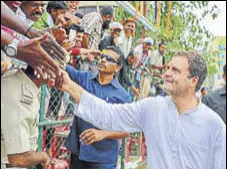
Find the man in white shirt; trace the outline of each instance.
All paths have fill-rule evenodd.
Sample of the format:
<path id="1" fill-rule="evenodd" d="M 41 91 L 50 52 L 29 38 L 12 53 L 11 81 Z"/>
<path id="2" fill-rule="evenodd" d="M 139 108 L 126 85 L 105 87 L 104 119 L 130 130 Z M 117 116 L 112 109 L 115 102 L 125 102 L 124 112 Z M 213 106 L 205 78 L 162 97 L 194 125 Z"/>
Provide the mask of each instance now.
<path id="1" fill-rule="evenodd" d="M 151 50 L 153 46 L 153 39 L 149 37 L 146 37 L 140 45 L 136 46 L 134 54 L 139 57 L 139 66 L 136 77 L 137 77 L 136 80 L 138 80 L 140 85 L 140 99 L 143 98 L 147 97 L 149 95 L 152 78 L 150 75 L 150 73 L 149 69 L 152 63 L 152 59 Z"/>
<path id="2" fill-rule="evenodd" d="M 61 90 L 68 92 L 78 104 L 78 108 L 74 112 L 76 115 L 98 127 L 105 130 L 134 132 L 143 131 L 146 139 L 147 149 L 148 169 L 222 169 L 226 169 L 226 126 L 221 118 L 212 110 L 202 103 L 196 98 L 195 93 L 199 90 L 207 75 L 207 67 L 204 59 L 200 54 L 193 52 L 180 52 L 175 55 L 167 66 L 167 70 L 163 75 L 164 84 L 163 89 L 170 95 L 165 97 L 146 98 L 135 103 L 122 105 L 109 104 L 99 99 L 85 91 L 82 87 L 71 81 L 67 74 L 64 73 L 63 77 L 58 85 Z"/>
<path id="3" fill-rule="evenodd" d="M 123 52 L 125 58 L 126 60 L 130 52 L 132 45 L 132 36 L 135 32 L 136 27 L 136 23 L 134 19 L 130 18 L 129 18 L 127 19 L 126 19 L 123 25 L 124 27 L 124 31 L 121 31 L 120 37 L 118 39 L 118 45 L 121 51 Z"/>
<path id="4" fill-rule="evenodd" d="M 153 69 L 153 71 L 151 71 L 153 75 L 154 76 L 159 76 L 160 78 L 162 71 L 163 73 L 163 69 L 166 68 L 165 61 L 165 56 L 164 56 L 166 49 L 166 44 L 163 42 L 161 42 L 160 44 L 159 42 L 158 49 L 152 52 L 152 61 L 151 70 Z"/>

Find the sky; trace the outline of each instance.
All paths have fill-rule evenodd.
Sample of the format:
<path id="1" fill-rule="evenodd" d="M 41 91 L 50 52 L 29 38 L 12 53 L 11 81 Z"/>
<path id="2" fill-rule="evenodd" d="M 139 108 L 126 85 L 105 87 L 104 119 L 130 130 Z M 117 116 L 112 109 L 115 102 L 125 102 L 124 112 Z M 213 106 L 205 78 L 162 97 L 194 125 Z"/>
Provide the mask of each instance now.
<path id="1" fill-rule="evenodd" d="M 202 24 L 212 33 L 216 36 L 225 36 L 226 38 L 226 1 L 212 1 L 211 0 L 210 5 L 216 4 L 220 10 L 220 12 L 217 18 L 214 20 L 210 17 L 209 19 L 208 17 L 203 20 Z"/>

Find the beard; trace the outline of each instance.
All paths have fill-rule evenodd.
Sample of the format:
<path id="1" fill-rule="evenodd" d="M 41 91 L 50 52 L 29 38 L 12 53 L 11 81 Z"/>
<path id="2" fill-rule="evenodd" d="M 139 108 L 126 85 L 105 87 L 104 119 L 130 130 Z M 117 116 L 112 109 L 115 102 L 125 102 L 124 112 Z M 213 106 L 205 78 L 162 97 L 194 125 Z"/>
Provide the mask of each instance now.
<path id="1" fill-rule="evenodd" d="M 133 32 L 131 31 L 128 32 L 127 30 L 125 33 L 126 38 L 127 37 L 128 38 L 132 36 L 133 34 Z"/>
<path id="2" fill-rule="evenodd" d="M 178 89 L 174 89 L 171 87 L 172 88 L 165 86 L 165 83 L 163 86 L 163 90 L 169 95 L 174 96 L 178 96 L 183 92 L 179 90 Z"/>

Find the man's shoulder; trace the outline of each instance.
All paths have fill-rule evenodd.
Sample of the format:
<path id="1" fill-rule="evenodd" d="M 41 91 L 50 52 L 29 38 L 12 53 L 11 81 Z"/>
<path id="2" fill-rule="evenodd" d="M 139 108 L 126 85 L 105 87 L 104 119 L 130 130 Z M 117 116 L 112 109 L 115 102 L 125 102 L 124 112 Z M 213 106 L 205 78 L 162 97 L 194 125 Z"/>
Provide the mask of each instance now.
<path id="1" fill-rule="evenodd" d="M 128 103 L 130 102 L 130 95 L 129 94 L 125 89 L 120 83 L 118 80 L 115 82 L 115 85 L 117 93 L 116 94 L 118 95 L 116 95 L 121 102 Z"/>
<path id="2" fill-rule="evenodd" d="M 217 126 L 224 125 L 224 123 L 220 116 L 213 110 L 209 107 L 206 105 L 202 103 L 201 104 L 201 112 L 200 112 L 202 117 L 200 118 L 207 122 L 208 125 L 213 125 L 214 127 Z"/>
<path id="3" fill-rule="evenodd" d="M 76 75 L 77 76 L 79 76 L 85 78 L 92 78 L 90 77 L 94 76 L 94 74 L 88 71 L 77 70 L 77 69 L 70 65 L 67 65 L 66 68 L 66 72 L 72 77 Z"/>
<path id="4" fill-rule="evenodd" d="M 206 97 L 208 100 L 211 99 L 216 98 L 221 96 L 221 94 L 226 94 L 226 89 L 223 87 L 216 89 L 208 94 Z"/>
<path id="5" fill-rule="evenodd" d="M 122 104 L 123 103 L 130 103 L 131 102 L 129 93 L 127 92 L 125 92 L 127 91 L 123 88 L 121 92 L 121 96 L 120 94 L 119 97 L 118 97 Z"/>
<path id="6" fill-rule="evenodd" d="M 152 50 L 152 56 L 154 57 L 158 57 L 159 55 L 159 51 L 158 50 L 154 50 L 153 52 Z"/>
<path id="7" fill-rule="evenodd" d="M 112 39 L 111 35 L 107 35 L 103 37 L 105 38 L 102 39 L 102 42 L 107 42 L 108 40 L 108 42 L 112 40 L 113 38 Z"/>

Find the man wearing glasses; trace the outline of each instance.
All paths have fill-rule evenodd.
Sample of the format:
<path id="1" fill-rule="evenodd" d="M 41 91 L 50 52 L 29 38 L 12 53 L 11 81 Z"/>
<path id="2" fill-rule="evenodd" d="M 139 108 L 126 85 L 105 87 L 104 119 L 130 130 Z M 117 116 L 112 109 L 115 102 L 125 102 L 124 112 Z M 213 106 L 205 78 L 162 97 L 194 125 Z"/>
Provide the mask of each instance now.
<path id="1" fill-rule="evenodd" d="M 115 169 L 117 166 L 117 161 L 119 153 L 119 148 L 120 148 L 118 139 L 128 136 L 128 133 L 112 132 L 101 130 L 95 127 L 91 124 L 84 121 L 78 117 L 74 116 L 72 127 L 69 135 L 66 141 L 66 146 L 71 152 L 70 168 L 73 169 L 77 168 L 90 169 Z M 81 85 L 84 89 L 102 99 L 110 103 L 130 103 L 130 98 L 128 94 L 119 83 L 117 78 L 115 78 L 115 74 L 121 69 L 123 60 L 120 57 L 120 52 L 118 48 L 111 46 L 106 48 L 105 54 L 100 55 L 102 59 L 98 66 L 99 73 L 93 74 L 89 72 L 79 71 L 69 66 L 66 67 L 66 70 L 73 81 Z"/>
<path id="2" fill-rule="evenodd" d="M 69 93 L 78 105 L 77 111 L 73 112 L 78 116 L 100 128 L 111 131 L 121 131 L 134 132 L 143 131 L 146 140 L 147 150 L 147 169 L 226 169 L 226 126 L 222 119 L 212 110 L 202 103 L 195 97 L 196 93 L 200 88 L 206 78 L 208 71 L 204 58 L 198 52 L 178 52 L 168 64 L 166 72 L 162 75 L 164 82 L 163 88 L 169 95 L 165 97 L 150 97 L 131 104 L 109 104 L 83 90 L 84 89 L 70 80 L 67 74 L 63 73 L 63 78 L 59 81 L 58 88 Z"/>

